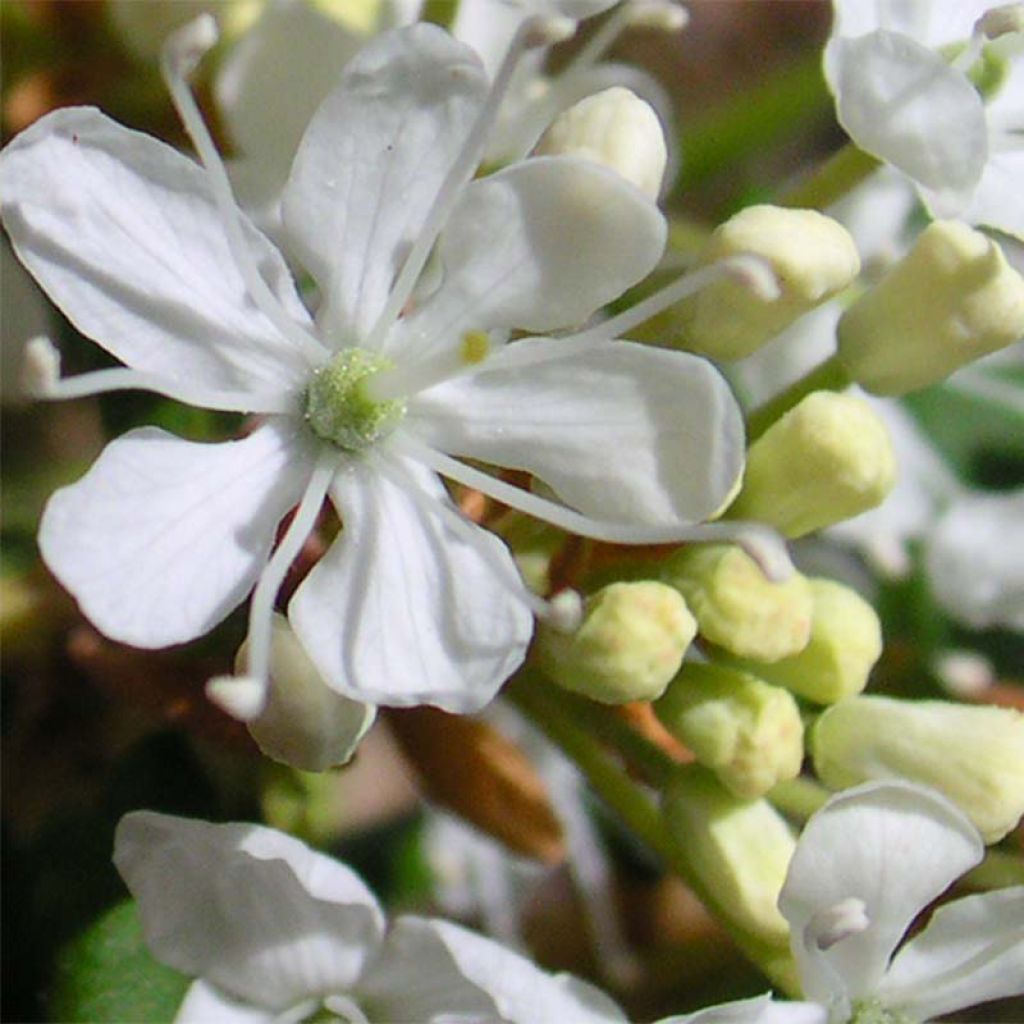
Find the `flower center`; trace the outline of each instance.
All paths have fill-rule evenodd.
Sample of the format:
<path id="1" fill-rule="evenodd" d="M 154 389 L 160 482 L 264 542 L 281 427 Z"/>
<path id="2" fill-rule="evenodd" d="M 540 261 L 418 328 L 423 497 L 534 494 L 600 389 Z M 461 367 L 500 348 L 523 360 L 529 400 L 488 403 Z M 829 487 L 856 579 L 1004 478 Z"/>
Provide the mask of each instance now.
<path id="1" fill-rule="evenodd" d="M 870 999 L 856 1002 L 853 1007 L 852 1015 L 849 1019 L 849 1024 L 918 1024 L 915 1020 L 900 1011 L 884 1007 L 877 1000 Z"/>
<path id="2" fill-rule="evenodd" d="M 366 386 L 369 377 L 394 365 L 388 358 L 357 348 L 349 348 L 341 351 L 331 362 L 314 373 L 308 386 L 305 418 L 316 435 L 349 452 L 359 452 L 369 447 L 396 427 L 407 409 L 402 399 L 376 400 L 370 396 Z"/>

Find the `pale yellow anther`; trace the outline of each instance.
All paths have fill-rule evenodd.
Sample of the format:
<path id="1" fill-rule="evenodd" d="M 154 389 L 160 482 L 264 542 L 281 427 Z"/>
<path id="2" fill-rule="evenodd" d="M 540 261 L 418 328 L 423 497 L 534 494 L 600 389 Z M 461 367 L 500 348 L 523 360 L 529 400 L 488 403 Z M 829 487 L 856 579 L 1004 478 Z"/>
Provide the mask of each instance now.
<path id="1" fill-rule="evenodd" d="M 992 8 L 985 12 L 978 21 L 977 27 L 987 39 L 994 40 L 1009 34 L 1024 33 L 1024 4 L 1018 3 L 1010 3 L 1001 6 Z"/>
<path id="2" fill-rule="evenodd" d="M 741 253 L 757 254 L 766 260 L 776 277 L 782 293 L 772 302 L 728 278 L 713 284 L 678 305 L 679 346 L 717 359 L 734 360 L 749 355 L 799 317 L 847 287 L 860 272 L 860 260 L 852 237 L 838 222 L 816 211 L 757 205 L 742 210 L 716 229 L 701 255 L 701 263 L 707 265 Z"/>
<path id="3" fill-rule="evenodd" d="M 474 365 L 483 361 L 488 355 L 490 351 L 490 342 L 486 331 L 472 330 L 464 333 L 460 341 L 460 360 L 467 365 Z"/>
<path id="4" fill-rule="evenodd" d="M 667 159 L 667 149 L 661 124 L 651 105 L 627 89 L 617 86 L 584 98 L 559 115 L 547 129 L 535 148 L 535 155 L 556 155 L 581 157 L 603 165 L 615 171 L 653 199 L 659 195 Z"/>
<path id="5" fill-rule="evenodd" d="M 764 795 L 780 781 L 795 778 L 799 773 L 803 757 L 803 725 L 796 701 L 788 691 L 769 684 L 748 673 L 716 664 L 686 663 L 653 708 L 662 724 L 694 753 L 700 763 L 711 769 L 722 783 L 736 796 L 751 799 Z"/>
<path id="6" fill-rule="evenodd" d="M 996 241 L 957 221 L 935 221 L 918 237 L 913 248 L 881 281 L 862 295 L 844 314 L 838 326 L 839 356 L 850 377 L 870 392 L 883 395 L 900 395 L 942 380 L 960 366 L 1006 346 L 1024 336 L 1024 278 L 1009 265 Z"/>
<path id="7" fill-rule="evenodd" d="M 553 629 L 543 622 L 538 625 L 536 652 L 541 665 L 556 684 L 601 702 L 615 704 L 638 700 L 650 700 L 660 696 L 680 666 L 685 653 L 696 633 L 696 623 L 679 592 L 657 581 L 619 582 L 602 588 L 587 600 L 583 622 L 571 635 Z"/>
<path id="8" fill-rule="evenodd" d="M 774 661 L 793 655 L 805 647 L 810 637 L 812 610 L 811 590 L 805 577 L 796 573 L 783 582 L 774 583 L 767 580 L 753 559 L 740 548 L 733 545 L 699 545 L 679 550 L 663 563 L 658 577 L 680 592 L 697 620 L 700 635 L 736 655 L 760 661 Z"/>
<path id="9" fill-rule="evenodd" d="M 673 776 L 663 794 L 663 812 L 670 835 L 678 842 L 701 885 L 719 911 L 741 930 L 769 944 L 786 946 L 790 929 L 776 906 L 795 847 L 795 837 L 786 821 L 765 799 L 743 800 L 725 790 L 709 771 L 698 766 L 686 766 Z"/>
<path id="10" fill-rule="evenodd" d="M 977 827 L 987 843 L 995 843 L 1015 827 L 1024 813 L 1024 714 L 1009 708 L 963 705 L 940 701 L 909 701 L 873 696 L 858 696 L 841 702 L 824 711 L 812 730 L 810 746 L 817 775 L 831 789 L 842 789 L 875 779 L 902 777 L 939 790 L 958 805 Z"/>
<path id="11" fill-rule="evenodd" d="M 811 578 L 810 583 L 813 601 L 813 614 L 810 639 L 804 650 L 792 656 L 770 664 L 743 662 L 743 666 L 767 681 L 783 687 L 810 701 L 822 704 L 831 704 L 861 692 L 866 685 L 870 672 L 882 652 L 881 624 L 873 607 L 851 588 L 832 580 Z"/>
<path id="12" fill-rule="evenodd" d="M 759 520 L 772 525 L 787 537 L 796 538 L 852 517 L 880 505 L 896 482 L 897 466 L 886 426 L 865 400 L 855 396 L 823 391 L 808 395 L 765 432 L 749 449 L 743 485 L 727 514 L 729 518 Z"/>

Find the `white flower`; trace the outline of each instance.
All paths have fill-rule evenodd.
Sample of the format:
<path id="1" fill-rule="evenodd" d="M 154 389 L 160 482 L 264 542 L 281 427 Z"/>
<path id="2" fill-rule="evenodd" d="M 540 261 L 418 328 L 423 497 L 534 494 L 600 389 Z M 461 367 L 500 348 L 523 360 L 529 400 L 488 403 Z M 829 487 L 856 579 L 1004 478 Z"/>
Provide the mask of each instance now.
<path id="1" fill-rule="evenodd" d="M 402 915 L 388 925 L 374 896 L 350 869 L 278 831 L 255 825 L 205 823 L 148 812 L 133 812 L 121 820 L 116 834 L 114 862 L 138 903 L 145 940 L 155 958 L 194 978 L 176 1017 L 177 1022 L 245 1024 L 300 1022 L 324 1010 L 354 1024 L 506 1021 L 519 1024 L 611 1024 L 627 1020 L 616 1005 L 599 991 L 569 975 L 549 975 L 506 948 L 447 921 Z"/>
<path id="2" fill-rule="evenodd" d="M 652 314 L 650 301 L 573 338 L 524 340 L 504 346 L 512 328 L 543 332 L 580 323 L 655 266 L 664 244 L 665 221 L 649 199 L 608 169 L 570 157 L 536 158 L 469 184 L 496 102 L 476 55 L 433 25 L 418 25 L 379 36 L 355 58 L 309 125 L 283 197 L 284 224 L 296 258 L 315 279 L 322 299 L 314 321 L 301 302 L 279 252 L 236 210 L 224 172 L 182 76 L 211 40 L 209 21 L 190 25 L 168 51 L 164 74 L 207 168 L 86 108 L 59 110 L 14 139 L 2 157 L 4 221 L 20 258 L 78 328 L 129 366 L 51 384 L 50 397 L 143 387 L 205 407 L 261 413 L 266 420 L 243 439 L 223 444 L 189 443 L 149 427 L 112 441 L 86 477 L 52 497 L 40 528 L 42 556 L 97 626 L 112 638 L 144 648 L 180 643 L 207 632 L 251 590 L 249 671 L 255 686 L 238 697 L 247 718 L 258 712 L 268 672 L 272 602 L 328 494 L 344 521 L 344 532 L 301 585 L 288 610 L 295 632 L 328 685 L 355 700 L 396 705 L 428 703 L 460 712 L 482 707 L 525 656 L 532 612 L 551 609 L 525 590 L 502 543 L 455 513 L 437 471 L 576 532 L 629 543 L 735 534 L 736 526 L 687 528 L 722 505 L 742 467 L 742 421 L 728 388 L 713 368 L 695 357 L 606 340 Z M 565 505 L 520 490 L 457 460 L 454 455 L 527 470 L 550 486 Z M 429 296 L 413 293 L 432 250 L 442 273 Z M 268 563 L 279 522 L 296 502 L 299 508 Z M 687 293 L 705 278 L 669 285 L 668 298 Z"/>
<path id="3" fill-rule="evenodd" d="M 1024 171 L 1024 68 L 1013 53 L 1013 39 L 988 39 L 998 31 L 982 16 L 998 4 L 984 0 L 833 0 L 834 24 L 825 52 L 825 74 L 836 100 L 838 120 L 859 147 L 898 168 L 912 180 L 934 217 L 960 217 L 969 223 L 989 225 L 1019 236 L 1024 232 L 1024 200 L 1018 184 Z M 967 74 L 987 47 L 1014 64 L 987 105 Z M 951 62 L 942 49 L 957 44 L 968 44 L 964 52 Z"/>
<path id="4" fill-rule="evenodd" d="M 807 1003 L 776 1003 L 765 998 L 722 1006 L 662 1024 L 840 1024 L 872 1021 L 899 1024 L 922 1021 L 987 1001 L 1024 992 L 1024 886 L 966 896 L 943 905 L 932 916 L 926 928 L 896 949 L 915 919 L 961 875 L 982 860 L 985 849 L 975 829 L 959 810 L 934 791 L 899 781 L 860 786 L 836 795 L 810 819 L 798 843 L 778 905 L 791 927 L 791 944 Z"/>

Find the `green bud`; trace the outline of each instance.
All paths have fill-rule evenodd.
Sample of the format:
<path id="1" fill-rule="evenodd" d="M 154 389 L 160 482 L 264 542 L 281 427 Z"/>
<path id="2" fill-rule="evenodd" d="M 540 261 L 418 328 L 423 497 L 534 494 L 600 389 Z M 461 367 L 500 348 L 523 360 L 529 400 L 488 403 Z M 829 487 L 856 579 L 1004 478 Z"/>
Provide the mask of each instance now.
<path id="1" fill-rule="evenodd" d="M 792 695 L 745 672 L 713 664 L 687 663 L 653 707 L 664 726 L 696 755 L 698 761 L 712 770 L 721 782 L 736 796 L 752 799 L 767 793 L 777 782 L 794 778 L 799 774 L 803 756 L 803 727 L 799 710 Z"/>
<path id="2" fill-rule="evenodd" d="M 587 600 L 584 619 L 576 633 L 566 634 L 542 624 L 538 628 L 536 651 L 544 671 L 559 685 L 603 703 L 614 704 L 658 698 L 678 670 L 686 651 L 696 634 L 696 623 L 683 598 L 676 590 L 659 582 L 643 581 L 614 583 L 599 590 Z"/>
<path id="3" fill-rule="evenodd" d="M 765 800 L 743 800 L 727 792 L 707 769 L 689 766 L 676 770 L 663 793 L 663 811 L 668 832 L 683 851 L 703 887 L 732 924 L 751 935 L 775 945 L 788 942 L 789 928 L 776 905 L 795 847 L 795 839 L 785 819 Z"/>
<path id="4" fill-rule="evenodd" d="M 861 696 L 844 700 L 823 712 L 813 729 L 811 747 L 815 769 L 822 781 L 832 789 L 843 789 L 873 779 L 901 777 L 938 789 L 961 808 L 975 824 L 988 844 L 998 841 L 1015 827 L 1024 812 L 1024 715 L 1012 709 L 989 706 L 969 706 L 940 701 L 905 701 L 882 697 Z"/>
<path id="5" fill-rule="evenodd" d="M 810 634 L 812 611 L 811 591 L 806 578 L 797 573 L 783 582 L 770 582 L 752 558 L 736 545 L 697 545 L 677 550 L 659 569 L 660 578 L 682 594 L 697 621 L 699 633 L 709 641 L 719 645 L 735 655 L 759 661 L 775 661 L 799 652 L 807 644 Z"/>
<path id="6" fill-rule="evenodd" d="M 1024 279 L 1008 264 L 997 242 L 957 221 L 935 221 L 920 235 L 911 251 L 876 285 L 864 293 L 844 314 L 838 326 L 839 356 L 850 377 L 870 392 L 882 395 L 900 395 L 942 380 L 960 366 L 1009 345 L 1024 335 Z"/>
<path id="7" fill-rule="evenodd" d="M 717 359 L 734 360 L 749 355 L 796 319 L 848 286 L 860 271 L 860 261 L 853 239 L 839 223 L 816 211 L 760 205 L 745 208 L 716 229 L 701 256 L 701 263 L 706 265 L 744 252 L 760 255 L 771 265 L 782 293 L 774 302 L 760 297 L 737 280 L 718 281 L 678 305 L 682 325 L 682 347 Z"/>
<path id="8" fill-rule="evenodd" d="M 813 611 L 810 640 L 804 650 L 793 656 L 768 664 L 741 664 L 769 682 L 785 688 L 808 700 L 822 704 L 831 704 L 861 692 L 866 685 L 868 677 L 882 650 L 881 625 L 876 611 L 853 589 L 832 580 L 811 578 L 809 582 L 813 601 Z"/>
<path id="9" fill-rule="evenodd" d="M 896 480 L 896 462 L 886 426 L 865 401 L 852 395 L 823 391 L 811 393 L 777 421 L 750 447 L 742 489 L 727 513 L 730 519 L 757 519 L 777 527 L 786 537 L 795 538 L 858 515 L 879 505 L 890 492 Z"/>

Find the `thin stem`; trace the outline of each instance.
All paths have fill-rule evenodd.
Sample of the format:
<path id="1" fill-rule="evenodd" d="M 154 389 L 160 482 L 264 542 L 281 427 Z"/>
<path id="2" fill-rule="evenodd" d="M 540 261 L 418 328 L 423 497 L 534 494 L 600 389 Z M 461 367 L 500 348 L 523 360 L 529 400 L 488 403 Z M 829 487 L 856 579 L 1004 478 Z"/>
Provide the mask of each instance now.
<path id="1" fill-rule="evenodd" d="M 802 823 L 825 804 L 830 795 L 829 791 L 818 783 L 808 778 L 802 776 L 797 778 L 778 783 L 768 794 L 768 799 L 778 810 Z"/>
<path id="2" fill-rule="evenodd" d="M 866 153 L 850 141 L 809 176 L 781 195 L 777 201 L 779 205 L 794 208 L 824 209 L 841 199 L 865 180 L 883 164 L 880 160 Z"/>
<path id="3" fill-rule="evenodd" d="M 747 431 L 748 443 L 753 442 L 786 413 L 812 392 L 823 390 L 842 391 L 851 384 L 850 377 L 840 361 L 838 355 L 834 354 L 777 395 L 754 410 L 747 418 Z"/>

